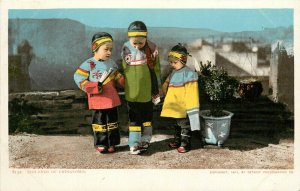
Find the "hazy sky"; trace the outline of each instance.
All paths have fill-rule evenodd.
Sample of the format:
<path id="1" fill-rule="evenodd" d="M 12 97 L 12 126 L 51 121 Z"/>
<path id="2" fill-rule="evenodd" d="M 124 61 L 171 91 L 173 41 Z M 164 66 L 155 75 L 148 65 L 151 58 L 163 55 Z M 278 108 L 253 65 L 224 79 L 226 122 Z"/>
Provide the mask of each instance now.
<path id="1" fill-rule="evenodd" d="M 17 10 L 9 9 L 9 18 L 32 18 L 36 19 L 55 18 L 67 18 L 79 21 L 84 24 L 97 27 L 123 28 L 127 28 L 132 21 L 139 20 L 143 21 L 149 27 L 170 27 L 193 28 L 205 28 L 227 32 L 248 31 L 262 30 L 264 28 L 281 26 L 285 27 L 293 25 L 293 9 L 42 9 L 19 9 Z"/>

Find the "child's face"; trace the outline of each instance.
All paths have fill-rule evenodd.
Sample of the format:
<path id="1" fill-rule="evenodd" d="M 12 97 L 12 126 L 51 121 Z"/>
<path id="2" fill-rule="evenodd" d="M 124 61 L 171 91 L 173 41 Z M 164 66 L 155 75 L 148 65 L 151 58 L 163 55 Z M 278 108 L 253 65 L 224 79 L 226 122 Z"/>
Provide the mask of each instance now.
<path id="1" fill-rule="evenodd" d="M 110 57 L 112 53 L 113 44 L 112 42 L 108 42 L 100 46 L 96 52 L 94 53 L 94 57 L 98 60 L 106 60 Z"/>
<path id="2" fill-rule="evenodd" d="M 170 57 L 168 61 L 170 65 L 173 69 L 177 70 L 181 69 L 184 65 L 179 59 L 171 58 Z"/>
<path id="3" fill-rule="evenodd" d="M 145 46 L 146 42 L 146 38 L 144 37 L 130 37 L 129 39 L 130 43 L 134 48 L 139 49 L 143 48 Z"/>

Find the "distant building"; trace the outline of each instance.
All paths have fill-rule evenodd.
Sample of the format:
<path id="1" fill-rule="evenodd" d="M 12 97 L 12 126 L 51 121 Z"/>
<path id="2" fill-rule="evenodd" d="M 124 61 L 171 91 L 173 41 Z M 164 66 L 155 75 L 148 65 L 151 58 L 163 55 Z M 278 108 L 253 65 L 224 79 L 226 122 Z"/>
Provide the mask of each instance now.
<path id="1" fill-rule="evenodd" d="M 29 74 L 29 66 L 31 62 L 33 55 L 32 48 L 28 41 L 24 40 L 17 48 L 17 54 L 13 55 L 9 55 L 9 91 L 11 92 L 15 92 L 30 91 L 31 89 L 31 80 Z"/>
<path id="2" fill-rule="evenodd" d="M 199 64 L 201 61 L 204 65 L 208 61 L 215 65 L 223 67 L 229 74 L 229 75 L 237 77 L 241 79 L 255 77 L 262 81 L 263 87 L 263 94 L 266 95 L 268 94 L 268 81 L 270 70 L 271 49 L 271 45 L 260 43 L 252 39 L 249 41 L 234 40 L 231 38 L 221 38 L 220 41 L 216 42 L 209 41 L 205 39 L 199 39 L 188 45 L 189 53 L 196 59 L 188 59 L 187 65 L 195 70 L 199 70 Z"/>
<path id="3" fill-rule="evenodd" d="M 215 64 L 216 56 L 215 47 L 214 49 L 214 44 L 206 40 L 202 39 L 199 39 L 194 42 L 188 45 L 188 48 L 189 52 L 198 62 L 207 63 L 207 61 L 211 61 L 212 64 Z M 188 59 L 187 65 L 193 68 L 195 67 L 194 64 L 194 60 L 189 58 Z"/>
<path id="4" fill-rule="evenodd" d="M 230 75 L 235 76 L 268 76 L 270 69 L 271 46 L 269 45 L 261 44 L 254 41 L 253 40 L 249 42 L 245 41 L 234 41 L 229 38 L 223 39 L 217 43 L 209 42 L 205 39 L 199 39 L 192 43 L 188 47 L 190 52 L 193 56 L 199 62 L 205 63 L 210 60 L 212 64 L 220 65 L 226 69 Z"/>

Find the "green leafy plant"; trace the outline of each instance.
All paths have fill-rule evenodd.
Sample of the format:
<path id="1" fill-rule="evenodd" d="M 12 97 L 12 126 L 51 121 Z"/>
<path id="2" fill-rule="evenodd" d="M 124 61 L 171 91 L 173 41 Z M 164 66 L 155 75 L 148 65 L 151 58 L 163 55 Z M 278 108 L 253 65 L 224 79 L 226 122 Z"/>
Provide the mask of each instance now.
<path id="1" fill-rule="evenodd" d="M 221 67 L 214 65 L 213 66 L 209 60 L 206 64 L 200 63 L 200 70 L 199 83 L 201 87 L 202 85 L 202 93 L 211 104 L 210 114 L 209 115 L 217 117 L 226 115 L 223 111 L 224 106 L 225 102 L 226 102 L 233 98 L 233 96 L 237 89 L 238 85 L 238 81 L 233 77 L 229 76 L 227 72 Z M 201 94 L 201 89 L 200 92 Z"/>

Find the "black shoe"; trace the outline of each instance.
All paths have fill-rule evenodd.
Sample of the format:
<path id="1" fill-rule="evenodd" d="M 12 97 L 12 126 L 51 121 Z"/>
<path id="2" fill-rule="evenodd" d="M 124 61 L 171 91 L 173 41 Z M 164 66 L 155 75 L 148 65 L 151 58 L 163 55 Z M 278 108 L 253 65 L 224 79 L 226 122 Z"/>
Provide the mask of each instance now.
<path id="1" fill-rule="evenodd" d="M 141 149 L 146 150 L 150 147 L 150 143 L 148 142 L 142 142 L 141 145 Z"/>
<path id="2" fill-rule="evenodd" d="M 175 149 L 179 148 L 180 144 L 179 142 L 173 141 L 175 142 L 170 142 L 168 145 L 169 147 Z"/>

